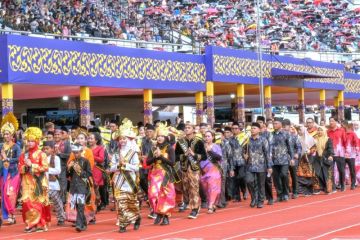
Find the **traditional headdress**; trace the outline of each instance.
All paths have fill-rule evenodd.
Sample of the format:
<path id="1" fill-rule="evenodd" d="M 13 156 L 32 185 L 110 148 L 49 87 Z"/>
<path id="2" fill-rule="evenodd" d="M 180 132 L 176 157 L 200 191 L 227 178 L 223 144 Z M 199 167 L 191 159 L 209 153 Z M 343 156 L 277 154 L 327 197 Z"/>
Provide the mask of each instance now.
<path id="1" fill-rule="evenodd" d="M 156 136 L 168 136 L 169 132 L 169 127 L 168 129 L 167 124 L 161 123 L 160 123 L 156 130 Z"/>
<path id="2" fill-rule="evenodd" d="M 24 133 L 24 136 L 26 140 L 32 140 L 39 141 L 42 137 L 42 132 L 40 128 L 36 127 L 29 127 L 29 129 L 28 127 Z"/>
<path id="3" fill-rule="evenodd" d="M 86 138 L 87 136 L 88 138 L 89 132 L 87 130 L 81 127 L 77 129 L 76 132 L 76 137 L 81 134 L 84 134 Z"/>
<path id="4" fill-rule="evenodd" d="M 115 140 L 119 138 L 126 137 L 132 138 L 136 138 L 136 134 L 135 134 L 133 125 L 131 121 L 129 119 L 125 118 L 122 122 L 122 124 L 116 132 L 114 132 L 112 138 Z"/>
<path id="5" fill-rule="evenodd" d="M 5 131 L 7 131 L 12 135 L 16 132 L 19 126 L 18 122 L 16 118 L 12 112 L 10 112 L 6 114 L 2 120 L 1 125 L 1 131 L 2 135 Z"/>

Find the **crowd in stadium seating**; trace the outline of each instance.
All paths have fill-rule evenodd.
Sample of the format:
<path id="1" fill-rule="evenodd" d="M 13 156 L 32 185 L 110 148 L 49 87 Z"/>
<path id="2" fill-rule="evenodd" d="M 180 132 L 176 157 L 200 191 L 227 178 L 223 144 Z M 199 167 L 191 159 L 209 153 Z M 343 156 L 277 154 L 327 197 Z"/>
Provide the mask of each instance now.
<path id="1" fill-rule="evenodd" d="M 4 0 L 1 5 L 0 24 L 11 29 L 43 33 L 57 33 L 65 36 L 82 33 L 97 37 L 111 37 L 132 40 L 159 41 L 166 39 L 166 29 L 174 29 L 203 45 L 231 46 L 237 48 L 252 48 L 256 46 L 256 22 L 257 10 L 255 1 L 240 0 L 112 0 Z M 360 8 L 351 10 L 348 6 L 349 2 L 342 0 L 267 0 L 262 2 L 260 7 L 262 38 L 262 45 L 274 51 L 283 50 L 309 50 L 318 51 L 335 50 L 339 52 L 355 52 L 360 50 Z"/>

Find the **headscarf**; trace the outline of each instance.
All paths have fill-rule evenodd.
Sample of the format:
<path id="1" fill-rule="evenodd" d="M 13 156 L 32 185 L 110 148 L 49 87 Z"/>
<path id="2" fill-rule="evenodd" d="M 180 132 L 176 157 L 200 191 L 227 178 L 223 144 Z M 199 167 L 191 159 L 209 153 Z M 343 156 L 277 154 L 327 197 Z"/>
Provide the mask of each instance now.
<path id="1" fill-rule="evenodd" d="M 321 126 L 317 129 L 320 129 L 320 127 L 323 131 L 323 136 L 319 136 L 319 134 L 317 134 L 316 139 L 316 148 L 317 152 L 320 157 L 322 156 L 323 152 L 325 149 L 327 141 L 328 141 L 327 130 L 325 127 Z"/>

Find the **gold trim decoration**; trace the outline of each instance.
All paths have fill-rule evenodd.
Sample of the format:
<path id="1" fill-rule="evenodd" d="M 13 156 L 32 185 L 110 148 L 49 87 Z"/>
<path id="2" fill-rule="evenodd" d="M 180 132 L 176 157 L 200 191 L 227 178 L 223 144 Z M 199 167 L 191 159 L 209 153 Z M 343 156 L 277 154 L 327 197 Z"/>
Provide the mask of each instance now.
<path id="1" fill-rule="evenodd" d="M 9 65 L 12 71 L 17 72 L 31 72 L 35 74 L 41 74 L 70 75 L 96 78 L 101 77 L 133 79 L 184 82 L 205 83 L 206 77 L 205 65 L 201 63 L 185 62 L 135 57 L 109 55 L 93 53 L 52 49 L 46 48 L 36 48 L 14 45 L 8 45 L 9 55 Z"/>

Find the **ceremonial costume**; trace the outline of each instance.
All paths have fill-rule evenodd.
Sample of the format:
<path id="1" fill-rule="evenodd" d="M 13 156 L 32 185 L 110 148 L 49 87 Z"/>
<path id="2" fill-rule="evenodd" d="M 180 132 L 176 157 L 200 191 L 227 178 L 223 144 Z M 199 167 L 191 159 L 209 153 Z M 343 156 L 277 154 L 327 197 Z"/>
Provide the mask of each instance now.
<path id="1" fill-rule="evenodd" d="M 176 179 L 175 173 L 173 167 L 175 163 L 175 154 L 174 150 L 167 140 L 168 131 L 166 130 L 166 126 L 161 124 L 156 134 L 158 136 L 164 136 L 165 140 L 164 143 L 157 143 L 155 147 L 153 147 L 149 154 L 147 161 L 147 165 L 151 165 L 151 170 L 149 173 L 149 183 L 148 196 L 150 205 L 157 217 L 154 224 L 158 224 L 162 220 L 161 225 L 169 225 L 169 217 L 175 207 L 175 200 L 176 196 L 174 183 Z M 156 151 L 160 151 L 160 155 L 156 156 Z"/>
<path id="2" fill-rule="evenodd" d="M 114 139 L 121 139 L 127 142 L 123 145 L 121 145 L 119 151 L 114 154 L 111 160 L 110 172 L 114 172 L 113 180 L 114 186 L 114 196 L 116 200 L 117 208 L 117 216 L 120 228 L 118 232 L 125 232 L 128 225 L 134 222 L 134 229 L 136 230 L 139 228 L 141 220 L 139 205 L 137 194 L 139 189 L 138 182 L 139 163 L 140 164 L 138 153 L 138 148 L 128 139 L 136 136 L 132 130 L 132 122 L 128 120 L 123 122 L 118 131 L 114 135 Z"/>
<path id="3" fill-rule="evenodd" d="M 49 198 L 48 197 L 48 180 L 45 175 L 48 170 L 48 164 L 46 156 L 38 147 L 38 145 L 42 135 L 42 131 L 38 128 L 34 127 L 30 127 L 25 131 L 24 136 L 27 141 L 35 141 L 35 146 L 26 150 L 25 152 L 21 154 L 19 161 L 19 171 L 22 177 L 22 196 L 21 201 L 23 202 L 22 207 L 22 217 L 26 225 L 25 232 L 32 232 L 35 227 L 37 231 L 47 231 L 46 225 L 51 221 Z"/>
<path id="4" fill-rule="evenodd" d="M 19 157 L 21 153 L 20 147 L 10 139 L 10 141 L 6 142 L 1 145 L 0 179 L 1 195 L 2 219 L 6 221 L 10 224 L 14 224 L 16 222 L 14 214 L 16 209 L 17 196 L 19 192 L 20 186 L 20 176 L 18 170 L 18 165 Z M 1 126 L 1 131 L 2 135 L 9 134 L 12 139 L 18 127 L 18 123 L 15 117 L 12 113 L 9 113 L 3 118 Z"/>

